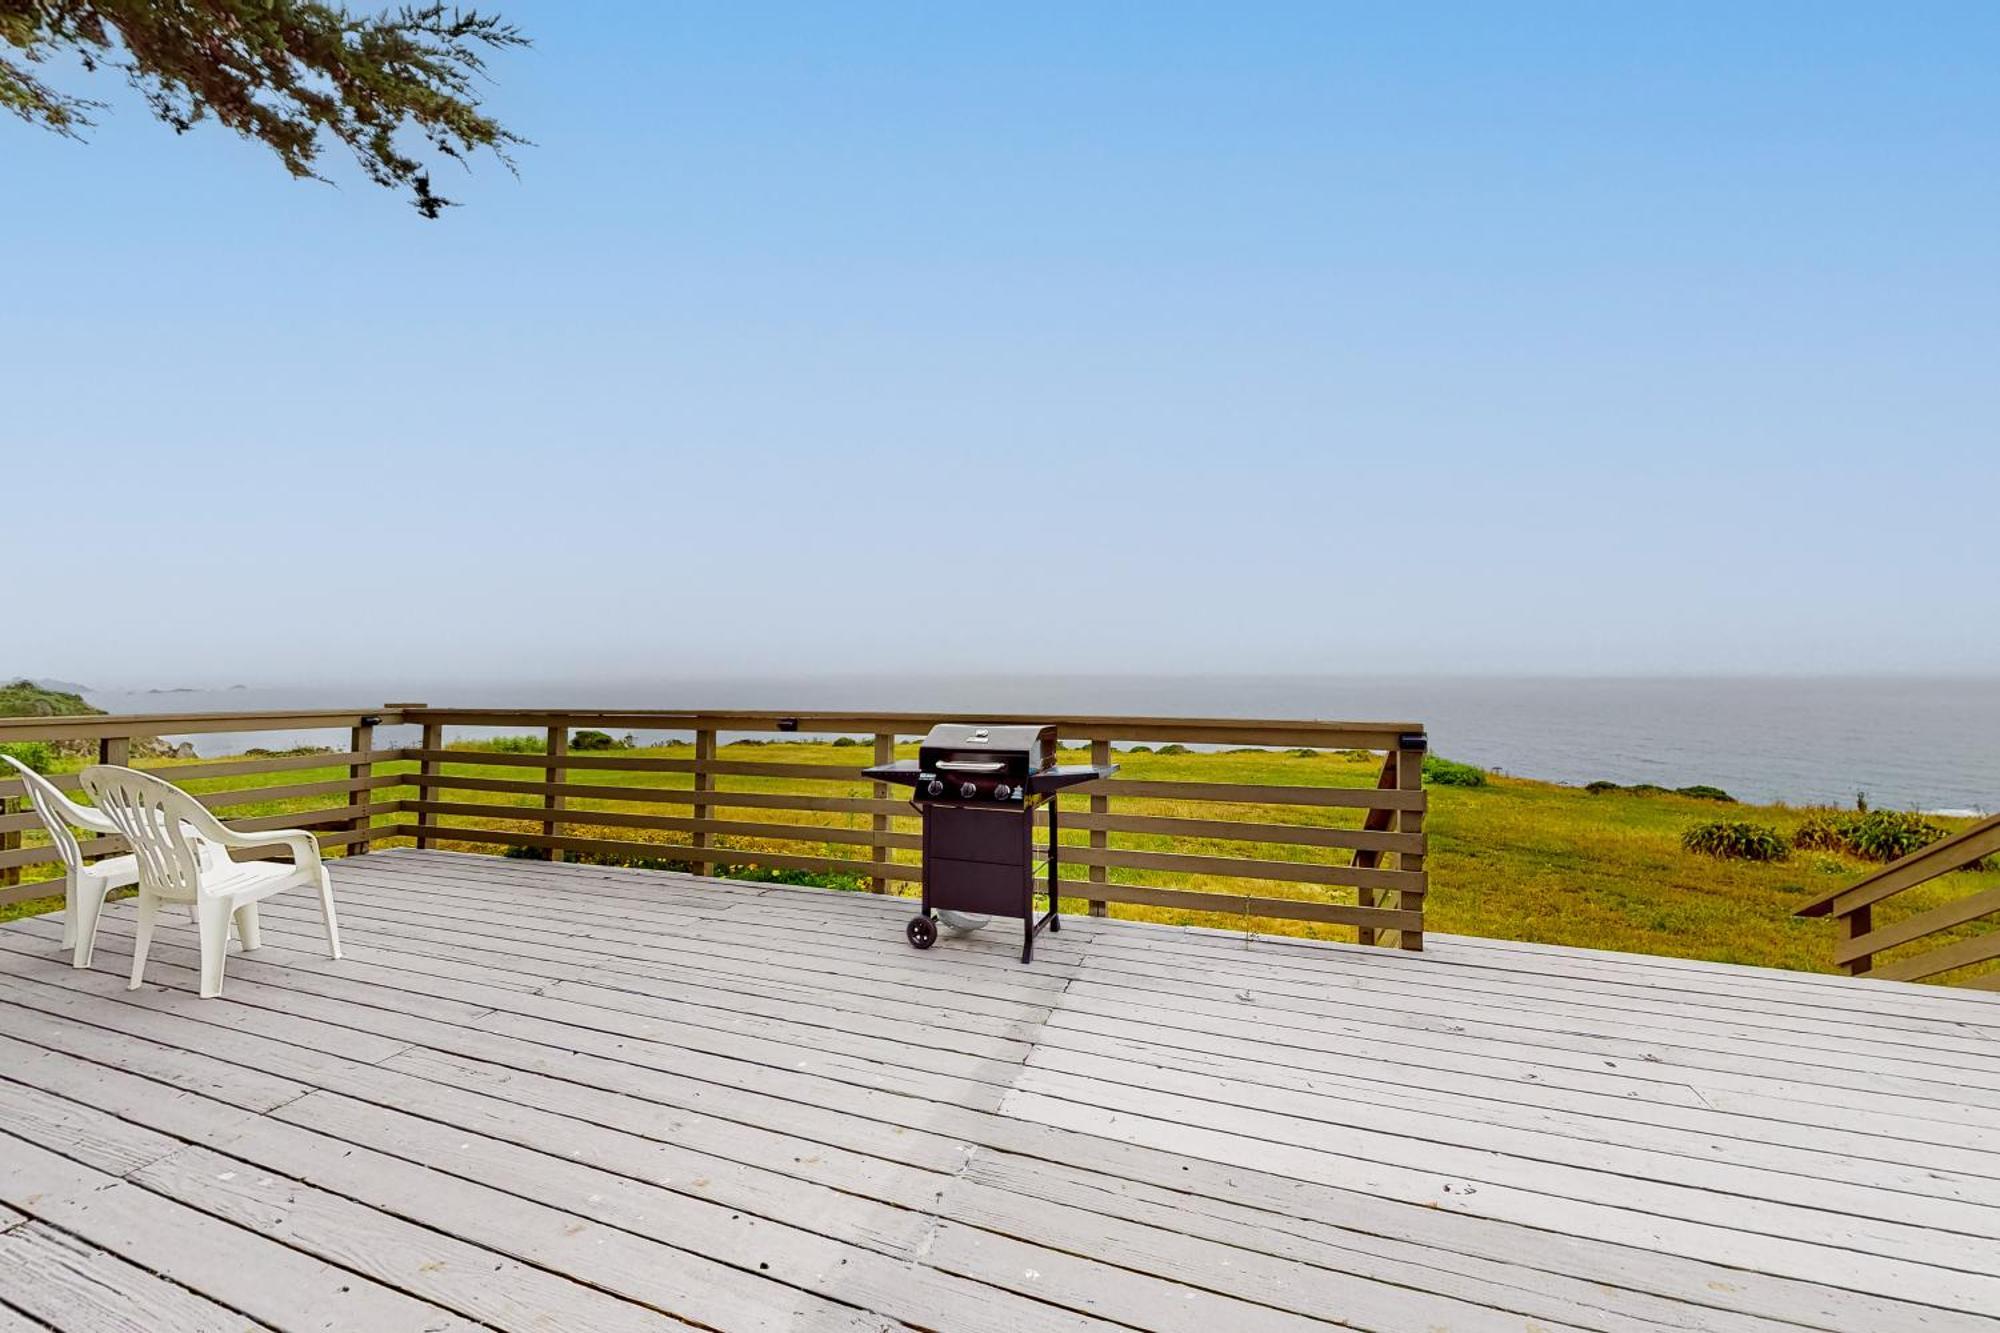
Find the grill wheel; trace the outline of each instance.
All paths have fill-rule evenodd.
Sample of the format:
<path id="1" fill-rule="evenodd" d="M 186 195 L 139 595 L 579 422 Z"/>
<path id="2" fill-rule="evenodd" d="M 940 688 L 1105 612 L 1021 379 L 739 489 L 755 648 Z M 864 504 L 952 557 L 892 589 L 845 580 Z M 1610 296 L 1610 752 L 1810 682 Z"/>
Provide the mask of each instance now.
<path id="1" fill-rule="evenodd" d="M 906 934 L 911 944 L 918 949 L 929 949 L 937 939 L 937 924 L 930 916 L 921 914 L 910 919 L 906 927 Z"/>

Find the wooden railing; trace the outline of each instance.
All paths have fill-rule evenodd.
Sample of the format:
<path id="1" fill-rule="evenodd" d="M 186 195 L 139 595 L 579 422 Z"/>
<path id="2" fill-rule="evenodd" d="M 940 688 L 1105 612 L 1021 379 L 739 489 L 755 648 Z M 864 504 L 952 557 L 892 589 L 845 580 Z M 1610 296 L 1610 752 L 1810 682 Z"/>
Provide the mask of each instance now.
<path id="1" fill-rule="evenodd" d="M 1361 942 L 1421 949 L 1426 890 L 1422 729 L 1418 724 L 1084 716 L 1041 718 L 912 714 L 452 709 L 400 704 L 365 712 L 0 719 L 0 740 L 94 739 L 105 762 L 121 762 L 133 737 L 338 727 L 349 730 L 350 748 L 342 753 L 155 766 L 175 781 L 346 766 L 346 780 L 229 790 L 202 797 L 219 811 L 261 801 L 339 795 L 340 804 L 235 823 L 240 827 L 308 827 L 351 856 L 391 839 L 412 838 L 420 848 L 451 845 L 533 849 L 554 858 L 584 854 L 680 861 L 702 875 L 738 866 L 853 875 L 878 892 L 920 879 L 918 818 L 909 804 L 860 772 L 944 720 L 1054 722 L 1066 746 L 1084 747 L 1100 763 L 1133 744 L 1374 751 L 1382 756 L 1375 787 L 1145 779 L 1121 775 L 1064 794 L 1062 864 L 1082 872 L 1060 884 L 1065 897 L 1085 900 L 1095 915 L 1120 902 L 1238 918 L 1278 918 L 1353 927 Z M 852 765 L 761 760 L 756 747 L 721 744 L 729 738 L 868 737 Z M 689 757 L 572 751 L 569 740 L 578 729 L 671 733 L 692 738 Z M 540 731 L 544 754 L 446 747 L 447 727 Z M 416 748 L 373 749 L 374 728 L 398 723 L 422 728 Z M 53 858 L 46 846 L 0 849 L 0 874 Z M 31 813 L 0 817 L 14 838 L 36 824 Z M 18 900 L 46 887 L 0 887 L 0 901 Z M 22 784 L 0 782 L 0 796 L 17 796 Z M 89 843 L 93 853 L 114 850 L 115 839 Z"/>
<path id="2" fill-rule="evenodd" d="M 2000 914 L 2000 888 L 1990 888 L 1878 927 L 1873 920 L 1877 904 L 2000 852 L 2000 814 L 1896 860 L 1852 885 L 1829 893 L 1796 910 L 1801 917 L 1832 916 L 1837 928 L 1834 962 L 1852 974 L 1891 980 L 1918 980 L 2000 958 L 2000 929 L 1965 936 L 1961 928 Z M 1875 956 L 1904 946 L 1947 937 L 1949 941 L 1878 965 Z M 2000 990 L 2000 972 L 1989 972 L 1964 981 L 1969 987 Z"/>
<path id="3" fill-rule="evenodd" d="M 383 792 L 404 785 L 399 775 L 374 773 L 374 765 L 402 759 L 402 751 L 373 749 L 373 726 L 401 720 L 400 711 L 393 707 L 360 712 L 296 711 L 232 714 L 167 714 L 0 718 L 0 743 L 37 741 L 84 742 L 95 747 L 97 760 L 158 771 L 178 784 L 218 778 L 255 777 L 260 782 L 197 795 L 199 800 L 242 831 L 300 827 L 314 831 L 323 847 L 366 851 L 371 839 L 395 834 L 395 826 L 375 824 L 375 819 L 401 815 L 403 800 L 385 798 Z M 256 733 L 337 728 L 349 731 L 349 747 L 344 751 L 160 765 L 132 761 L 133 741 L 168 735 Z M 48 895 L 47 883 L 21 883 L 22 869 L 56 861 L 52 847 L 32 844 L 25 835 L 41 828 L 41 820 L 25 803 L 25 784 L 16 777 L 0 781 L 0 904 Z M 338 798 L 280 814 L 243 818 L 231 813 L 246 805 L 319 798 Z M 284 781 L 285 775 L 310 770 L 346 767 L 345 779 L 299 783 Z M 102 837 L 82 841 L 85 856 L 111 855 L 125 848 L 121 839 Z M 75 772 L 53 774 L 55 784 L 74 795 L 80 791 Z"/>

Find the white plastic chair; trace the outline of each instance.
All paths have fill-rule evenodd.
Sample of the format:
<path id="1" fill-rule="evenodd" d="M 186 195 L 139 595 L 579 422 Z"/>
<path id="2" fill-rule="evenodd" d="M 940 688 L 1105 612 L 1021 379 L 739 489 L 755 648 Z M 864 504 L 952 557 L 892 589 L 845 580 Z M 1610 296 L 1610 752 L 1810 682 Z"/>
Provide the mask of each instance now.
<path id="1" fill-rule="evenodd" d="M 62 925 L 62 947 L 71 953 L 73 967 L 89 966 L 97 921 L 108 892 L 137 883 L 138 873 L 135 859 L 131 854 L 107 857 L 86 864 L 73 829 L 81 828 L 100 835 L 115 835 L 119 829 L 101 814 L 69 801 L 55 784 L 11 756 L 0 753 L 0 758 L 17 770 L 25 784 L 30 803 L 43 822 L 64 867 L 64 911 Z"/>
<path id="2" fill-rule="evenodd" d="M 102 765 L 85 769 L 80 778 L 99 809 L 133 848 L 137 868 L 138 920 L 129 989 L 139 989 L 160 902 L 191 903 L 200 940 L 201 996 L 210 999 L 220 994 L 230 926 L 233 921 L 245 952 L 260 947 L 256 903 L 289 888 L 311 886 L 319 892 L 330 956 L 341 957 L 330 878 L 313 835 L 300 829 L 241 834 L 227 827 L 189 794 L 154 776 L 126 768 Z M 204 841 L 223 848 L 290 847 L 295 862 L 208 862 L 200 852 Z"/>

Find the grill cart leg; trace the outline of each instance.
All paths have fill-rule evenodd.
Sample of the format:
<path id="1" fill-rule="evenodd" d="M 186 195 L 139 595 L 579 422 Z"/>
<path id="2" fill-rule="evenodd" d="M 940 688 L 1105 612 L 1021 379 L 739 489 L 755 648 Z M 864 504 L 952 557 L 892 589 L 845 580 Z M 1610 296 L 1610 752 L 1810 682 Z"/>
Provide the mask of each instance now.
<path id="1" fill-rule="evenodd" d="M 1052 933 L 1060 932 L 1059 879 L 1059 846 L 1057 813 L 1059 801 L 1053 795 L 1049 800 L 1049 852 L 1047 860 L 1047 889 L 1050 902 L 1049 917 L 1049 928 Z"/>

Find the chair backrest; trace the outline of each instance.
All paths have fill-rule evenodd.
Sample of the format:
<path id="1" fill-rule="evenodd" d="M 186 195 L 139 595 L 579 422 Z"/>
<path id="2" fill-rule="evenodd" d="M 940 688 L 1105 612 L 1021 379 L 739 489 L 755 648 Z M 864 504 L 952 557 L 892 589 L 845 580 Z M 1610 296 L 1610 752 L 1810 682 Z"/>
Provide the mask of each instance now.
<path id="1" fill-rule="evenodd" d="M 141 887 L 164 899 L 191 901 L 200 895 L 203 835 L 218 824 L 214 816 L 188 793 L 152 775 L 119 766 L 99 765 L 85 769 L 80 777 L 102 816 L 115 825 L 132 849 Z"/>
<path id="2" fill-rule="evenodd" d="M 0 759 L 17 770 L 25 784 L 30 804 L 45 825 L 57 853 L 68 868 L 75 870 L 83 868 L 83 860 L 78 840 L 72 828 L 72 823 L 88 827 L 89 821 L 79 817 L 81 812 L 52 782 L 10 755 L 0 754 Z"/>

